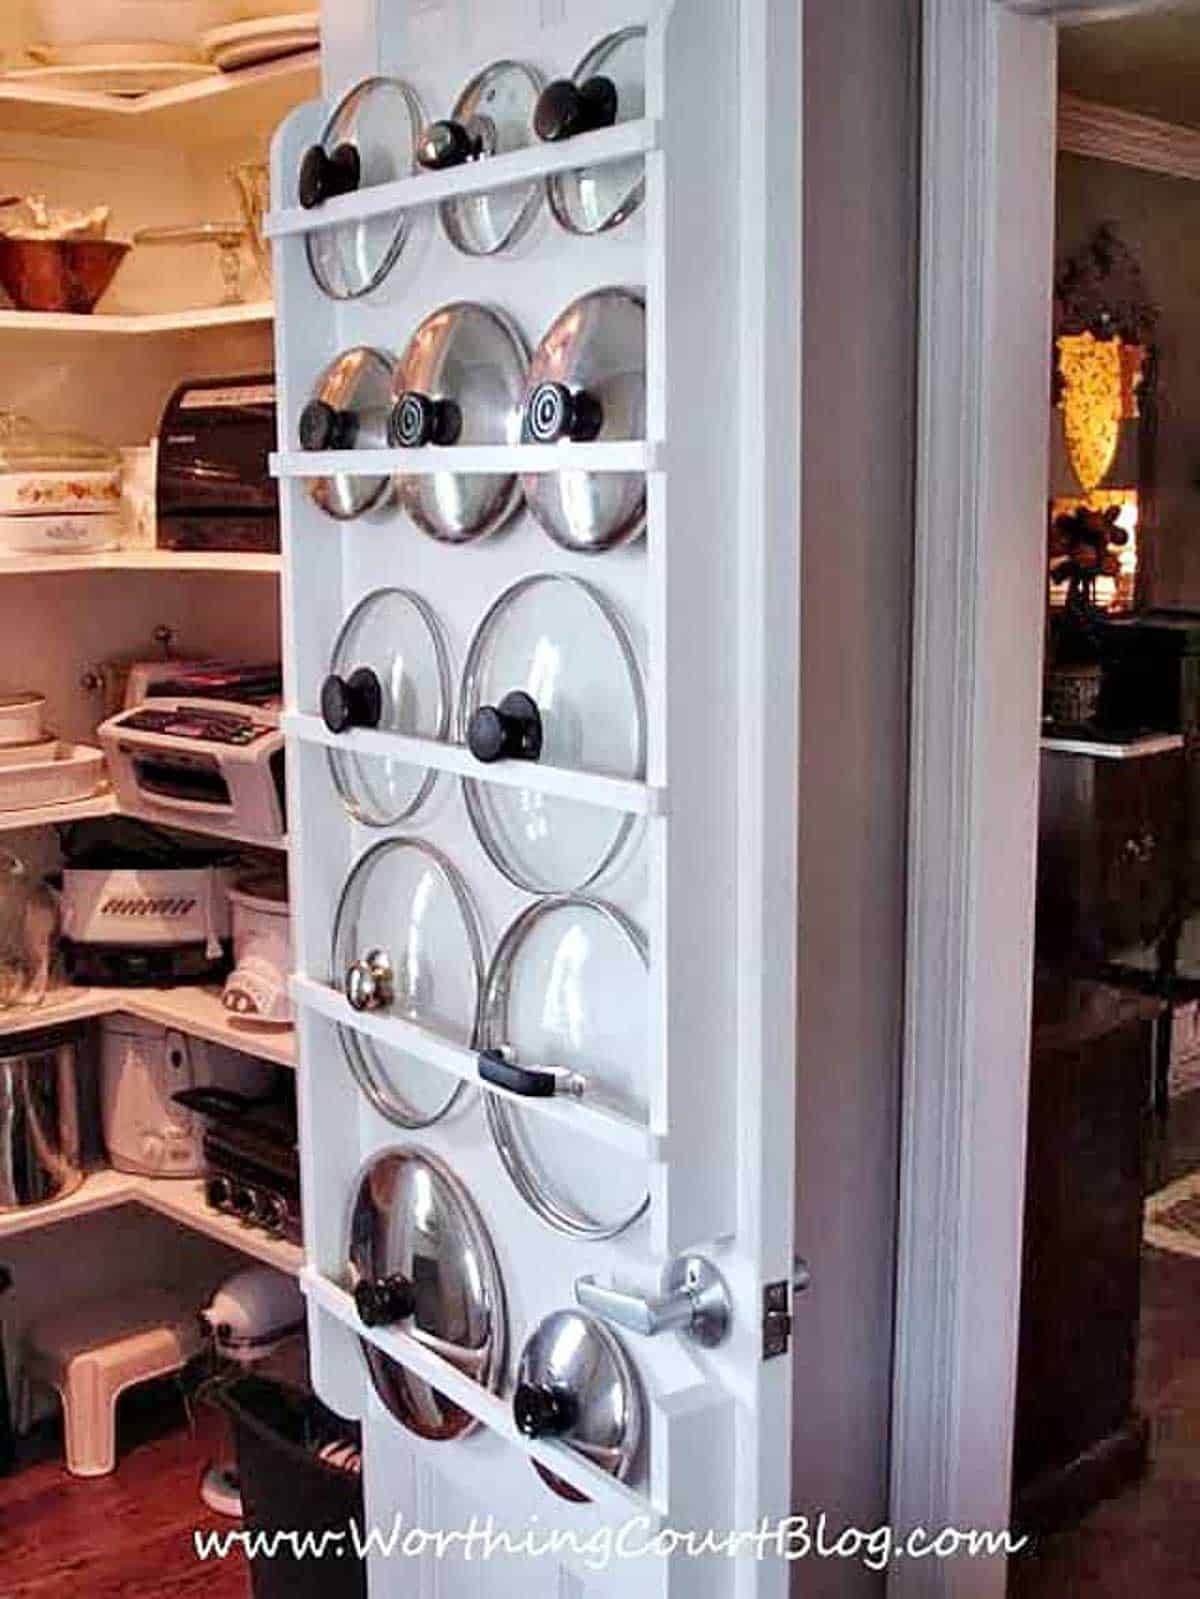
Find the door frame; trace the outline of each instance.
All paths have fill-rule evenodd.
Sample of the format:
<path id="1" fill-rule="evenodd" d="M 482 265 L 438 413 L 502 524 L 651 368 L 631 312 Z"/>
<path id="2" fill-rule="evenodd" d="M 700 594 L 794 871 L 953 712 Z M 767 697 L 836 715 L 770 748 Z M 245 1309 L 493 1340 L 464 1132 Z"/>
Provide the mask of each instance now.
<path id="1" fill-rule="evenodd" d="M 1057 24 L 1153 12 L 1163 0 L 923 0 L 923 142 L 906 1004 L 890 1516 L 896 1528 L 1000 1529 L 1008 1526 L 1017 1346 L 1033 945 L 1053 257 Z M 999 1557 L 894 1564 L 887 1592 L 901 1598 L 1002 1599 L 1007 1563 Z"/>

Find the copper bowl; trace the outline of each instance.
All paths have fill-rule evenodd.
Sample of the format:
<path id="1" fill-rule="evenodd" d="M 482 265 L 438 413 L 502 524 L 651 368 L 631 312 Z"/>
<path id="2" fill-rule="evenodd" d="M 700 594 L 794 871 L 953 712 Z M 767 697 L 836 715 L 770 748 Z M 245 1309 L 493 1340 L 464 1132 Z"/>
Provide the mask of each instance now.
<path id="1" fill-rule="evenodd" d="M 131 246 L 122 242 L 92 239 L 64 240 L 25 240 L 0 236 L 0 284 L 18 309 L 45 312 L 90 313 L 111 282 Z"/>

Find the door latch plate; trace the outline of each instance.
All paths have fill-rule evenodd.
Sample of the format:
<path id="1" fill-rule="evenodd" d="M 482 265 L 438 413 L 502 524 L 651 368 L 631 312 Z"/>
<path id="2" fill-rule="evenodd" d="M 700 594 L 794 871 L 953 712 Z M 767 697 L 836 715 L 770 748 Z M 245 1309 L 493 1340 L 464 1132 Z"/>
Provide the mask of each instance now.
<path id="1" fill-rule="evenodd" d="M 792 1318 L 789 1308 L 789 1284 L 783 1280 L 765 1284 L 763 1293 L 762 1342 L 762 1358 L 766 1360 L 779 1357 L 787 1353 L 790 1347 L 792 1324 Z"/>

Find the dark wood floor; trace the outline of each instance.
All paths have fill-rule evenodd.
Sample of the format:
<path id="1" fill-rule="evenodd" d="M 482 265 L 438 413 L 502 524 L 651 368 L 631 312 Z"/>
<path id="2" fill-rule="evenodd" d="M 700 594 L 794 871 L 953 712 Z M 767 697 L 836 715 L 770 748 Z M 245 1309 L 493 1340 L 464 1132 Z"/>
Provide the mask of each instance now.
<path id="1" fill-rule="evenodd" d="M 1032 1554 L 1019 1556 L 1010 1565 L 1009 1599 L 1200 1599 L 1200 1260 L 1156 1250 L 1144 1250 L 1138 1382 L 1139 1405 L 1151 1424 L 1150 1471 L 1135 1488 L 1095 1509 L 1077 1528 L 1044 1541 Z M 1150 1186 L 1155 1189 L 1200 1166 L 1200 1093 L 1173 1104 L 1167 1134 L 1150 1153 Z"/>
<path id="2" fill-rule="evenodd" d="M 240 1553 L 223 1562 L 198 1562 L 192 1549 L 192 1529 L 233 1526 L 209 1512 L 198 1496 L 203 1466 L 224 1447 L 221 1419 L 202 1408 L 197 1416 L 197 1436 L 190 1436 L 177 1403 L 161 1397 L 152 1405 L 123 1405 L 119 1433 L 121 1450 L 116 1473 L 99 1479 L 78 1479 L 66 1474 L 55 1438 L 25 1446 L 23 1465 L 14 1475 L 0 1479 L 0 1592 L 4 1599 L 66 1599 L 72 1595 L 101 1599 L 249 1599 L 251 1585 Z"/>

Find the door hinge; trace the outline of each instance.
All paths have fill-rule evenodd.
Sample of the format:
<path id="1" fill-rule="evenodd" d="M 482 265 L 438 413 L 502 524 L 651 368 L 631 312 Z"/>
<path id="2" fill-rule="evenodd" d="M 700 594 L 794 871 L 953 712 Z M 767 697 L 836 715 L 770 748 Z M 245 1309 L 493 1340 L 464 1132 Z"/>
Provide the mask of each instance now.
<path id="1" fill-rule="evenodd" d="M 791 1283 L 781 1280 L 766 1284 L 763 1291 L 762 1344 L 762 1359 L 767 1360 L 784 1355 L 790 1350 L 793 1321 L 790 1305 L 790 1294 L 801 1292 L 808 1287 L 810 1279 L 809 1269 L 805 1261 L 797 1256 Z"/>

